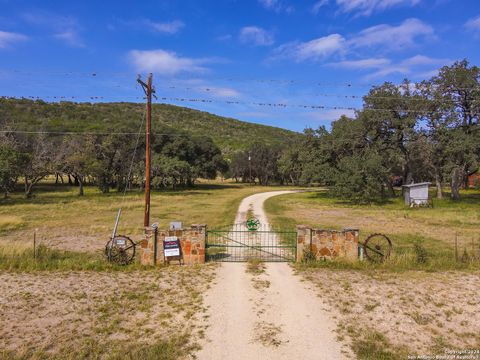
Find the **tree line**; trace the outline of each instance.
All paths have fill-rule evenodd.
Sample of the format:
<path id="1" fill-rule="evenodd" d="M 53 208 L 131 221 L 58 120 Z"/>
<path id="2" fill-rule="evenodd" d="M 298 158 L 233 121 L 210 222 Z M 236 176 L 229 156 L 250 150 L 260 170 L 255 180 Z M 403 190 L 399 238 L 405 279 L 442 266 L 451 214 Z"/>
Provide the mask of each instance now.
<path id="1" fill-rule="evenodd" d="M 373 87 L 363 99 L 363 108 L 352 117 L 343 116 L 332 123 L 331 128 L 305 129 L 303 137 L 295 141 L 294 145 L 285 148 L 256 144 L 234 156 L 230 168 L 230 175 L 239 181 L 256 181 L 265 185 L 271 182 L 298 185 L 320 184 L 328 186 L 333 195 L 354 202 L 365 202 L 380 201 L 395 195 L 394 186 L 429 180 L 436 185 L 438 198 L 443 198 L 443 187 L 450 186 L 451 197 L 456 200 L 460 198 L 460 188 L 467 183 L 467 177 L 480 168 L 480 69 L 464 60 L 442 68 L 437 75 L 428 80 L 415 83 L 405 80 L 399 85 L 388 83 Z"/>
<path id="2" fill-rule="evenodd" d="M 332 123 L 330 128 L 306 129 L 301 136 L 293 132 L 291 138 L 280 143 L 259 139 L 244 151 L 227 148 L 223 153 L 210 137 L 174 129 L 170 126 L 158 127 L 152 146 L 152 186 L 159 189 L 168 187 L 193 186 L 199 177 L 212 179 L 219 175 L 241 182 L 257 182 L 262 185 L 274 183 L 298 185 L 326 185 L 335 196 L 355 202 L 379 201 L 395 195 L 394 186 L 429 180 L 435 184 L 438 197 L 442 198 L 444 186 L 450 186 L 452 199 L 460 199 L 460 189 L 466 182 L 467 177 L 479 169 L 480 159 L 480 69 L 464 60 L 442 68 L 437 75 L 428 80 L 415 83 L 405 80 L 399 85 L 388 83 L 373 87 L 363 99 L 363 108 L 352 117 L 343 116 Z M 144 137 L 140 136 L 137 144 L 138 122 L 138 106 L 131 104 L 101 104 L 89 107 L 83 104 L 63 103 L 57 106 L 37 101 L 4 99 L 0 103 L 0 124 L 7 132 L 0 133 L 0 188 L 6 195 L 21 184 L 26 197 L 30 197 L 36 185 L 48 176 L 55 175 L 61 181 L 67 179 L 78 186 L 82 196 L 84 184 L 95 184 L 104 193 L 114 189 L 121 191 L 128 187 L 144 187 Z M 106 114 L 112 119 L 121 119 L 116 126 L 107 127 Z M 40 128 L 45 133 L 37 134 L 19 131 Z"/>
<path id="3" fill-rule="evenodd" d="M 5 195 L 14 190 L 18 183 L 23 183 L 25 197 L 31 197 L 34 187 L 47 176 L 54 175 L 63 182 L 65 177 L 70 182 L 78 186 L 80 195 L 84 195 L 84 185 L 89 184 L 97 185 L 103 194 L 113 189 L 121 192 L 126 188 L 144 186 L 144 173 L 145 153 L 144 136 L 140 136 L 137 144 L 137 134 L 114 133 L 108 134 L 37 134 L 11 132 L 0 135 L 0 186 Z M 174 133 L 169 135 L 153 136 L 152 149 L 152 187 L 157 188 L 192 186 L 198 178 L 214 179 L 218 172 L 226 171 L 227 164 L 218 148 L 209 137 L 193 137 L 184 133 Z"/>

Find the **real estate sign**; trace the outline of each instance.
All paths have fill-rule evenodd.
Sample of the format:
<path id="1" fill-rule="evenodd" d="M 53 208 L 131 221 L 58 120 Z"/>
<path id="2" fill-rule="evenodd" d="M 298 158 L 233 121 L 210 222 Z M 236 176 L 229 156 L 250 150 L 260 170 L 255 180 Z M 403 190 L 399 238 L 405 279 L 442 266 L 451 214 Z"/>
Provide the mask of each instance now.
<path id="1" fill-rule="evenodd" d="M 181 256 L 180 243 L 179 238 L 175 236 L 171 236 L 169 237 L 165 237 L 164 242 L 164 256 L 167 257 Z"/>

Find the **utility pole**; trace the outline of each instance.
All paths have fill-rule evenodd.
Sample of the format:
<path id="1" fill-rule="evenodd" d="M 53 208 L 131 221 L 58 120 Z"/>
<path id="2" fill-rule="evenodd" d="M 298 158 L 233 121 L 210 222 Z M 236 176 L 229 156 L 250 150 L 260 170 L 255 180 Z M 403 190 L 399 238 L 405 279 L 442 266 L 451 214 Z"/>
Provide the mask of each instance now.
<path id="1" fill-rule="evenodd" d="M 151 174 L 151 132 L 152 96 L 155 92 L 152 86 L 152 79 L 153 75 L 150 73 L 146 83 L 142 81 L 140 76 L 138 76 L 137 81 L 142 87 L 145 93 L 147 101 L 146 108 L 146 141 L 145 182 L 145 205 L 144 222 L 144 226 L 147 227 L 150 225 L 150 196 Z"/>
<path id="2" fill-rule="evenodd" d="M 251 161 L 251 154 L 249 150 L 248 154 L 249 168 L 249 176 L 250 184 L 252 184 L 252 176 Z"/>

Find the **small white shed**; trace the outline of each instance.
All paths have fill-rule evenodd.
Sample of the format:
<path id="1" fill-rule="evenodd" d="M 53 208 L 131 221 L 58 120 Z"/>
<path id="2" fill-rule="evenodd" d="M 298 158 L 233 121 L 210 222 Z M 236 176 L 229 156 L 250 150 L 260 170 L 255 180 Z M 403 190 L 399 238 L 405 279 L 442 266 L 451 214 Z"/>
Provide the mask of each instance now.
<path id="1" fill-rule="evenodd" d="M 420 206 L 429 204 L 429 191 L 428 193 L 430 182 L 425 182 L 423 183 L 415 183 L 408 185 L 403 185 L 404 191 L 405 204 L 409 206 Z"/>

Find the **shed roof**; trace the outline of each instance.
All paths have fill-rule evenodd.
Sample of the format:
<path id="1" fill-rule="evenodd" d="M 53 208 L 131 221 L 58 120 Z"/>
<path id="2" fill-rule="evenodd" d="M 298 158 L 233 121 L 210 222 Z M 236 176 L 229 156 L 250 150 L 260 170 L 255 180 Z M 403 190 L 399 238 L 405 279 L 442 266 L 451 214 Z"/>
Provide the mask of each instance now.
<path id="1" fill-rule="evenodd" d="M 414 187 L 428 186 L 432 184 L 429 182 L 424 182 L 422 183 L 415 183 L 407 185 L 403 185 L 403 187 L 411 188 Z"/>

